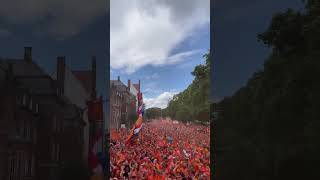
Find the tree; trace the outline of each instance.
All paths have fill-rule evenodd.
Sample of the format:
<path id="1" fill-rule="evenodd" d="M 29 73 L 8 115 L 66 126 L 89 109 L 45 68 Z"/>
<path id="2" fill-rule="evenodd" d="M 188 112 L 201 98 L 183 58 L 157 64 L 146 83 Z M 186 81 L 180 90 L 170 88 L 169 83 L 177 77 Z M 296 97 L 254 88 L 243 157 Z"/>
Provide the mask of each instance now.
<path id="1" fill-rule="evenodd" d="M 161 110 L 162 112 L 161 108 L 149 108 L 148 110 L 147 108 L 145 115 L 147 119 L 157 119 L 161 117 L 161 112 L 162 114 Z"/>
<path id="2" fill-rule="evenodd" d="M 257 36 L 260 41 L 272 48 L 272 52 L 264 65 L 263 70 L 254 73 L 245 86 L 231 96 L 224 99 L 217 105 L 222 111 L 216 124 L 216 147 L 229 150 L 223 154 L 217 153 L 216 167 L 221 166 L 227 169 L 236 166 L 237 170 L 231 171 L 227 170 L 222 174 L 217 175 L 217 179 L 245 177 L 244 172 L 248 171 L 242 164 L 250 159 L 250 172 L 257 175 L 246 179 L 320 179 L 317 170 L 320 166 L 313 161 L 320 160 L 319 150 L 320 146 L 317 141 L 320 137 L 320 111 L 315 107 L 320 107 L 320 86 L 319 82 L 320 72 L 320 2 L 315 0 L 308 0 L 304 11 L 294 11 L 290 9 L 285 12 L 275 14 L 267 30 Z M 236 157 L 232 155 L 241 152 L 241 156 Z M 225 160 L 237 158 L 237 161 Z"/>
<path id="3" fill-rule="evenodd" d="M 195 67 L 191 74 L 195 77 L 193 81 L 185 90 L 178 94 L 174 96 L 172 100 L 168 104 L 167 108 L 163 110 L 170 118 L 175 119 L 181 121 L 193 121 L 197 120 L 205 122 L 209 122 L 210 118 L 210 104 L 209 100 L 210 86 L 210 57 L 209 52 L 202 57 L 205 59 L 205 63 L 199 65 Z"/>

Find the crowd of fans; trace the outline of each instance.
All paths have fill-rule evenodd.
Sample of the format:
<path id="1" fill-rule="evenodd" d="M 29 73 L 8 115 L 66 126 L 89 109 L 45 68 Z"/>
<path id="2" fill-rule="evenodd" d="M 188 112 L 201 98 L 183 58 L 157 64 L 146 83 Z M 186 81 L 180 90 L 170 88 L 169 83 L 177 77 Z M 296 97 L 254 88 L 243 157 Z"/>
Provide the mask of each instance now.
<path id="1" fill-rule="evenodd" d="M 175 123 L 169 120 L 158 120 L 142 124 L 144 125 L 138 136 L 130 145 L 126 145 L 125 141 L 130 131 L 126 129 L 114 130 L 111 136 L 110 157 L 110 167 L 111 179 L 132 179 L 161 180 L 169 179 L 201 180 L 210 179 L 210 137 L 209 126 L 205 126 L 192 124 Z"/>

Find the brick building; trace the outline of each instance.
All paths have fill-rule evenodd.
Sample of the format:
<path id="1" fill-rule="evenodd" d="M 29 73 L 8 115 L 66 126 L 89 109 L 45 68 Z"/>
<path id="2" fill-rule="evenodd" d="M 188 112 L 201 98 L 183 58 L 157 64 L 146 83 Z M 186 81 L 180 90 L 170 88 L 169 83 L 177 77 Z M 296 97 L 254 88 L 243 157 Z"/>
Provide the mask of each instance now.
<path id="1" fill-rule="evenodd" d="M 135 104 L 135 108 L 136 110 L 135 109 L 136 113 L 138 109 L 138 103 L 137 94 L 140 93 L 140 88 L 141 84 L 140 83 L 140 79 L 138 83 L 139 84 L 132 84 L 130 78 L 128 81 L 128 86 L 130 94 L 135 97 L 135 102 L 136 100 Z"/>
<path id="2" fill-rule="evenodd" d="M 128 84 L 127 86 L 123 83 L 120 80 L 120 79 L 119 75 L 117 80 L 111 80 L 110 83 L 110 128 L 116 128 L 116 129 L 120 128 L 121 124 L 125 124 L 125 127 L 130 127 L 135 121 L 137 110 L 137 93 L 140 92 L 140 82 L 139 80 L 139 84 L 131 84 L 131 80 L 128 80 Z"/>
<path id="3" fill-rule="evenodd" d="M 140 88 L 141 84 L 140 83 L 140 79 L 138 83 L 139 84 L 132 84 L 130 78 L 128 81 L 128 87 L 130 95 L 130 97 L 129 102 L 130 100 L 128 111 L 128 117 L 129 117 L 128 121 L 128 125 L 131 126 L 135 123 L 137 117 L 138 105 L 138 99 L 137 94 L 140 93 Z"/>
<path id="4" fill-rule="evenodd" d="M 116 129 L 120 128 L 120 124 L 121 108 L 121 101 L 122 101 L 121 97 L 122 95 L 120 91 L 119 91 L 117 87 L 114 83 L 114 81 L 110 81 L 110 110 L 109 119 L 110 119 L 109 123 L 109 127 L 112 128 L 116 128 Z"/>
<path id="5" fill-rule="evenodd" d="M 8 65 L 2 59 L 0 64 L 5 72 L 5 78 L 2 78 L 1 84 L 0 107 L 0 130 L 1 134 L 0 141 L 0 179 L 21 179 L 28 176 L 30 179 L 34 179 L 35 167 L 35 152 L 37 134 L 37 130 L 34 126 L 39 119 L 38 112 L 38 103 L 33 99 L 33 95 L 25 89 L 18 86 L 18 82 L 13 79 L 12 65 Z"/>
<path id="6" fill-rule="evenodd" d="M 96 97 L 96 61 L 95 57 L 92 57 L 92 66 L 91 70 L 72 70 L 66 65 L 66 61 L 65 57 L 58 57 L 57 62 L 57 70 L 52 76 L 57 80 L 58 84 L 61 88 L 64 95 L 70 102 L 72 104 L 74 104 L 74 107 L 80 109 L 80 114 L 83 119 L 83 127 L 81 134 L 81 138 L 83 142 L 81 149 L 83 149 L 82 153 L 82 159 L 87 162 L 89 146 L 90 132 L 95 132 L 95 130 L 92 130 L 92 126 L 89 121 L 88 117 L 88 113 L 86 108 L 87 106 L 86 102 Z M 69 121 L 73 118 L 68 117 Z M 89 129 L 91 125 L 91 130 Z"/>
<path id="7" fill-rule="evenodd" d="M 37 180 L 58 179 L 59 172 L 65 163 L 74 160 L 78 160 L 82 158 L 84 153 L 84 128 L 85 124 L 82 109 L 72 103 L 66 95 L 66 88 L 61 80 L 64 76 L 64 73 L 59 73 L 57 80 L 46 74 L 32 59 L 32 53 L 31 48 L 25 48 L 25 54 L 24 59 L 0 59 L 0 162 L 0 179 L 9 180 L 24 179 Z M 78 91 L 77 86 L 73 86 L 73 91 Z"/>

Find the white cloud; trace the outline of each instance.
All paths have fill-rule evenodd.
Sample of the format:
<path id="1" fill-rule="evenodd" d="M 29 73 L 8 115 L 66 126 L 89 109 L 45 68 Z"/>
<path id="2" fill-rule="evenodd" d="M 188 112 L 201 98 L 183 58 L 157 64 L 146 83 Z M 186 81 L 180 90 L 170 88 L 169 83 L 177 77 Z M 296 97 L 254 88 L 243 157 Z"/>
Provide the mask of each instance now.
<path id="1" fill-rule="evenodd" d="M 89 1 L 85 0 L 29 0 L 28 1 L 22 0 L 11 0 L 7 1 L 1 2 L 0 11 L 0 15 L 7 23 L 12 24 L 33 24 L 33 27 L 35 27 L 34 32 L 48 34 L 55 36 L 53 37 L 62 38 L 68 37 L 78 33 L 99 17 L 105 15 L 107 11 L 107 1 L 103 0 L 93 0 Z"/>
<path id="2" fill-rule="evenodd" d="M 189 57 L 195 54 L 201 53 L 205 52 L 203 50 L 199 49 L 200 50 L 195 50 L 183 52 L 172 55 L 173 56 L 168 57 L 168 64 L 175 64 L 185 60 Z"/>
<path id="3" fill-rule="evenodd" d="M 111 0 L 110 13 L 110 43 L 111 67 L 117 69 L 124 69 L 128 73 L 132 73 L 144 66 L 149 65 L 157 65 L 174 64 L 182 61 L 194 54 L 199 52 L 199 50 L 195 50 L 171 54 L 173 49 L 184 40 L 192 35 L 196 28 L 200 27 L 209 23 L 210 5 L 208 0 L 148 0 Z"/>
<path id="4" fill-rule="evenodd" d="M 160 88 L 159 90 L 159 86 L 157 82 L 155 81 L 150 81 L 148 82 L 144 85 L 143 90 L 144 95 L 148 96 L 152 96 L 156 94 L 159 94 L 163 92 Z M 156 75 L 155 76 L 158 74 L 156 73 L 155 73 Z"/>
<path id="5" fill-rule="evenodd" d="M 153 73 L 152 75 L 146 76 L 145 75 L 145 79 L 150 80 L 154 79 L 158 79 L 160 77 L 158 73 Z"/>
<path id="6" fill-rule="evenodd" d="M 145 84 L 145 88 L 153 88 L 153 89 L 158 87 L 158 83 L 155 81 L 151 81 Z"/>
<path id="7" fill-rule="evenodd" d="M 168 102 L 172 99 L 175 94 L 179 94 L 178 93 L 177 91 L 172 91 L 168 92 L 164 92 L 158 96 L 153 98 L 144 98 L 144 103 L 146 104 L 146 108 L 156 107 L 161 108 L 166 108 L 168 104 Z"/>
<path id="8" fill-rule="evenodd" d="M 148 96 L 151 94 L 159 94 L 163 92 L 161 89 L 149 88 L 147 88 L 142 92 Z"/>

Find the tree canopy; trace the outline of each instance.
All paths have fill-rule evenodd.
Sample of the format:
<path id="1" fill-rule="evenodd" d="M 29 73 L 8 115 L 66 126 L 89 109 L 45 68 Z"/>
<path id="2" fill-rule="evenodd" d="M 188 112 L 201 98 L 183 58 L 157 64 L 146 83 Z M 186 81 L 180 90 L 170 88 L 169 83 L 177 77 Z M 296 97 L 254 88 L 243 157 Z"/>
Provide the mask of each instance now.
<path id="1" fill-rule="evenodd" d="M 320 73 L 320 1 L 308 0 L 304 11 L 295 11 L 291 9 L 274 15 L 270 24 L 266 31 L 258 35 L 258 39 L 263 43 L 272 48 L 272 52 L 266 61 L 263 70 L 254 73 L 245 86 L 237 91 L 234 95 L 225 98 L 217 105 L 222 111 L 216 124 L 216 146 L 218 150 L 216 157 L 216 166 L 224 168 L 217 172 L 217 179 L 236 179 L 240 176 L 244 179 L 313 179 L 305 177 L 320 177 L 314 169 L 319 169 L 319 165 L 312 163 L 316 160 L 320 160 L 319 150 L 320 128 L 320 85 L 319 81 Z M 238 167 L 237 170 L 230 167 Z M 247 173 L 250 169 L 251 174 Z"/>
<path id="2" fill-rule="evenodd" d="M 203 56 L 205 63 L 203 64 L 197 65 L 191 73 L 194 77 L 193 82 L 185 90 L 178 94 L 173 97 L 169 102 L 167 107 L 163 111 L 163 115 L 171 118 L 177 120 L 185 122 L 190 121 L 195 121 L 197 120 L 203 122 L 208 122 L 210 118 L 210 102 L 209 98 L 210 88 L 210 57 L 209 52 Z"/>
<path id="3" fill-rule="evenodd" d="M 145 115 L 146 119 L 155 119 L 160 118 L 162 114 L 161 113 L 161 108 L 148 108 L 146 111 Z"/>

